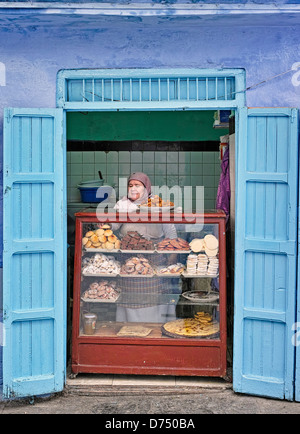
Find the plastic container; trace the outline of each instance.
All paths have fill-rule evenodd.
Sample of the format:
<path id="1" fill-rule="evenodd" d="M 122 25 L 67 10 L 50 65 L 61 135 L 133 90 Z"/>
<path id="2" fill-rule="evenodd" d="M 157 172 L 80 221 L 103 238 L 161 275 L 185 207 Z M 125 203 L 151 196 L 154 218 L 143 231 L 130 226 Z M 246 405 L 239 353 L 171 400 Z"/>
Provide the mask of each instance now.
<path id="1" fill-rule="evenodd" d="M 82 183 L 78 185 L 78 189 L 80 190 L 81 197 L 81 201 L 85 203 L 88 202 L 99 203 L 104 201 L 109 198 L 112 192 L 112 187 L 110 186 L 106 186 L 100 185 L 98 180 L 98 184 L 90 182 L 88 183 Z"/>
<path id="2" fill-rule="evenodd" d="M 83 330 L 84 334 L 89 335 L 93 335 L 95 332 L 96 328 L 96 324 L 97 318 L 96 314 L 88 313 L 84 314 L 83 315 Z"/>
<path id="3" fill-rule="evenodd" d="M 95 186 L 102 186 L 104 183 L 104 179 L 96 179 L 94 180 L 82 181 L 80 185 L 83 186 L 89 186 L 89 185 L 97 187 Z"/>

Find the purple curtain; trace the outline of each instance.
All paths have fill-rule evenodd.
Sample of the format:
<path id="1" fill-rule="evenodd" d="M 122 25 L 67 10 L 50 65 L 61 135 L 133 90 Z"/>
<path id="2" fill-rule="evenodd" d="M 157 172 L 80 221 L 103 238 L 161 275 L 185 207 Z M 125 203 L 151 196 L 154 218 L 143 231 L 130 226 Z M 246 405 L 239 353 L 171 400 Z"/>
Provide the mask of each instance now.
<path id="1" fill-rule="evenodd" d="M 217 194 L 216 205 L 216 209 L 221 209 L 225 212 L 227 217 L 227 221 L 228 221 L 230 209 L 230 182 L 229 159 L 229 144 L 224 153 L 223 159 L 221 165 L 221 172 L 219 184 Z"/>

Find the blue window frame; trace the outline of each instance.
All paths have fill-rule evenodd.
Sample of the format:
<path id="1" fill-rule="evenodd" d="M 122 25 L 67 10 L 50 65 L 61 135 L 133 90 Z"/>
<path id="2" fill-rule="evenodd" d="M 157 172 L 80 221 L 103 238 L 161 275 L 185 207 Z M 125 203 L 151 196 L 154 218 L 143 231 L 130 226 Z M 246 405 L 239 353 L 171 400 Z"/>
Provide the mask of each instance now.
<path id="1" fill-rule="evenodd" d="M 68 110 L 161 110 L 192 109 L 237 108 L 245 105 L 245 71 L 241 69 L 226 69 L 220 70 L 198 69 L 98 69 L 96 70 L 63 70 L 58 73 L 57 82 L 57 105 Z"/>

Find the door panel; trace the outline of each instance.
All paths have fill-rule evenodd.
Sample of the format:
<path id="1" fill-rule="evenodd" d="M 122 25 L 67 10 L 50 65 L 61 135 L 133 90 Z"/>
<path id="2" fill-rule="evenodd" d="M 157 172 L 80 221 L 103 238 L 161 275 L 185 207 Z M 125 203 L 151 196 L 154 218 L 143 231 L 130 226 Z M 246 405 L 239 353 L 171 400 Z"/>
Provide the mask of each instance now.
<path id="1" fill-rule="evenodd" d="M 64 188 L 65 182 L 65 154 L 63 128 L 63 109 L 6 109 L 4 120 L 4 249 L 3 258 L 3 306 L 6 343 L 3 353 L 3 393 L 6 398 L 46 394 L 63 390 L 65 381 L 65 340 L 66 254 L 66 205 Z"/>
<path id="2" fill-rule="evenodd" d="M 238 158 L 238 168 L 236 176 L 236 223 L 234 348 L 233 385 L 236 392 L 246 393 L 284 399 L 293 399 L 294 376 L 294 360 L 295 348 L 292 344 L 292 328 L 295 321 L 296 291 L 297 222 L 298 156 L 298 118 L 296 109 L 252 109 L 244 108 L 239 111 Z"/>

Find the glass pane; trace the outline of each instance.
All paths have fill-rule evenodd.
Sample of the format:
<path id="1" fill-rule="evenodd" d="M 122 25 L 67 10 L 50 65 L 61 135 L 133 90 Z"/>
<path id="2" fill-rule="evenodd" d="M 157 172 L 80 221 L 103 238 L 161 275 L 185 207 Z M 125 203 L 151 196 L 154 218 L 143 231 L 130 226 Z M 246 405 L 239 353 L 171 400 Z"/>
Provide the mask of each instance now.
<path id="1" fill-rule="evenodd" d="M 219 339 L 219 237 L 217 224 L 205 225 L 201 227 L 197 225 L 182 225 L 138 223 L 110 224 L 84 223 L 82 228 L 81 311 L 81 321 L 80 334 L 104 337 L 123 337 L 177 339 L 183 338 L 204 339 Z"/>

